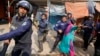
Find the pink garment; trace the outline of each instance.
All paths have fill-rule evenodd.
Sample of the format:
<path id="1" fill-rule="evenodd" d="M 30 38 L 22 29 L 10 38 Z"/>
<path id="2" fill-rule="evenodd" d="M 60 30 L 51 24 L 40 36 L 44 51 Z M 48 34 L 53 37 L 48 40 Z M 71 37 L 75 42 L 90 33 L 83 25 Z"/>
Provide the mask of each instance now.
<path id="1" fill-rule="evenodd" d="M 70 43 L 70 47 L 69 54 L 70 56 L 74 56 L 74 50 L 72 40 Z"/>
<path id="2" fill-rule="evenodd" d="M 65 30 L 64 34 L 68 34 L 68 33 L 70 30 L 72 26 L 71 22 L 69 22 L 68 25 Z"/>

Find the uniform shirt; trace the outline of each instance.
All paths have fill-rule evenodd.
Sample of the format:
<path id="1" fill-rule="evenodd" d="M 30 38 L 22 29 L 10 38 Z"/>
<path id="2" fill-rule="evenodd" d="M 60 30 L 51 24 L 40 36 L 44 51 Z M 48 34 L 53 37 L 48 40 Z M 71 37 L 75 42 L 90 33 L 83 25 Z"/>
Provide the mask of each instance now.
<path id="1" fill-rule="evenodd" d="M 64 31 L 68 24 L 68 21 L 64 22 L 63 23 L 60 19 L 60 21 L 58 21 L 54 28 L 55 31 L 62 30 L 64 33 Z"/>
<path id="2" fill-rule="evenodd" d="M 22 20 L 17 20 L 17 17 L 15 15 L 12 20 L 13 24 L 12 22 L 11 31 L 2 35 L 0 35 L 0 41 L 3 40 L 14 38 L 15 39 L 15 43 L 31 43 L 31 39 L 32 29 L 32 21 L 30 19 L 26 18 L 20 19 Z M 15 21 L 13 21 L 13 20 L 14 20 Z"/>
<path id="3" fill-rule="evenodd" d="M 83 25 L 88 27 L 84 28 L 83 27 L 84 32 L 88 33 L 86 34 L 91 34 L 93 29 L 93 21 L 91 20 L 86 20 L 83 24 Z"/>
<path id="4" fill-rule="evenodd" d="M 93 26 L 93 21 L 91 20 L 86 20 L 83 24 L 85 25 L 83 26 L 88 26 L 89 29 L 92 29 L 93 28 L 92 24 Z"/>
<path id="5" fill-rule="evenodd" d="M 46 20 L 40 20 L 39 23 L 38 28 L 39 26 L 39 32 L 42 33 L 47 30 L 48 30 L 48 21 Z"/>
<path id="6" fill-rule="evenodd" d="M 99 21 L 96 25 L 96 36 L 97 38 L 95 44 L 96 47 L 100 47 L 100 34 L 97 32 L 100 32 L 100 23 Z"/>

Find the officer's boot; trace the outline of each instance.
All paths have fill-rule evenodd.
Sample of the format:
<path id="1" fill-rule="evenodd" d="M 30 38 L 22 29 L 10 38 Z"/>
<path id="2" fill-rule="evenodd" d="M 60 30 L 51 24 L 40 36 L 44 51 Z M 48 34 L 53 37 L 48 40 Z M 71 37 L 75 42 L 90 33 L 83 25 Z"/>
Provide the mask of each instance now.
<path id="1" fill-rule="evenodd" d="M 50 52 L 51 54 L 54 50 L 55 52 L 56 46 L 57 46 L 59 41 L 56 40 Z"/>
<path id="2" fill-rule="evenodd" d="M 46 35 L 43 39 L 43 42 L 47 41 L 46 40 Z"/>
<path id="3" fill-rule="evenodd" d="M 42 41 L 39 41 L 39 51 L 37 52 L 42 52 L 43 50 L 43 48 Z"/>

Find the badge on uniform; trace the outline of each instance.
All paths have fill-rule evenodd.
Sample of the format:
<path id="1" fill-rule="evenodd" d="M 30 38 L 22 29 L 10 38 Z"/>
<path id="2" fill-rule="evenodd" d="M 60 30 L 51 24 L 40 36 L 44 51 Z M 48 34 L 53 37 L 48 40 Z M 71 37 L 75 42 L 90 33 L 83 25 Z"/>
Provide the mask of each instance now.
<path id="1" fill-rule="evenodd" d="M 24 26 L 28 23 L 26 22 L 25 22 L 21 25 Z"/>
<path id="2" fill-rule="evenodd" d="M 18 28 L 12 25 L 11 28 L 11 29 L 16 30 L 14 29 Z"/>

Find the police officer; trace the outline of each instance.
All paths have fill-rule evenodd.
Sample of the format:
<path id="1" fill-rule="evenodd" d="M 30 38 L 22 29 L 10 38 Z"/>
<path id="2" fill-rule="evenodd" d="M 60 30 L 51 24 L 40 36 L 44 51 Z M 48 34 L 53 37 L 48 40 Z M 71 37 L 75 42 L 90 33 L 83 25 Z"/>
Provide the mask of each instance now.
<path id="1" fill-rule="evenodd" d="M 91 38 L 91 36 L 93 28 L 93 19 L 92 21 L 93 17 L 91 14 L 89 17 L 88 16 L 84 22 L 83 21 L 83 26 L 82 27 L 84 31 L 83 33 L 83 37 L 84 43 L 83 50 L 86 51 L 88 47 L 90 38 Z"/>
<path id="2" fill-rule="evenodd" d="M 94 45 L 95 47 L 95 51 L 94 56 L 100 56 L 100 19 L 98 19 L 98 21 L 96 25 L 96 41 Z"/>
<path id="3" fill-rule="evenodd" d="M 25 1 L 20 1 L 20 3 L 19 1 L 17 5 L 18 13 L 12 18 L 11 27 L 11 31 L 2 35 L 0 35 L 0 41 L 8 39 L 14 38 L 15 42 L 15 44 L 14 48 L 12 52 L 12 56 L 20 56 L 22 53 L 22 56 L 31 56 L 31 46 L 32 42 L 31 42 L 32 28 L 32 22 L 30 18 L 30 17 L 27 16 L 28 12 L 29 12 L 30 4 L 29 2 Z"/>
<path id="4" fill-rule="evenodd" d="M 42 14 L 41 16 L 41 20 L 40 18 L 38 27 L 39 28 L 38 31 L 38 37 L 39 47 L 39 51 L 37 52 L 42 52 L 43 50 L 43 42 L 46 41 L 46 37 L 48 33 L 48 26 L 47 15 L 46 14 Z"/>
<path id="5" fill-rule="evenodd" d="M 69 19 L 67 19 L 67 16 L 71 15 L 72 14 L 69 14 L 66 16 L 67 15 L 63 15 L 61 20 L 58 21 L 54 28 L 54 29 L 57 33 L 56 41 L 55 41 L 53 46 L 50 52 L 51 54 L 53 52 L 60 41 L 61 41 L 64 31 L 68 24 Z M 70 17 L 68 17 L 68 18 L 69 18 Z"/>

